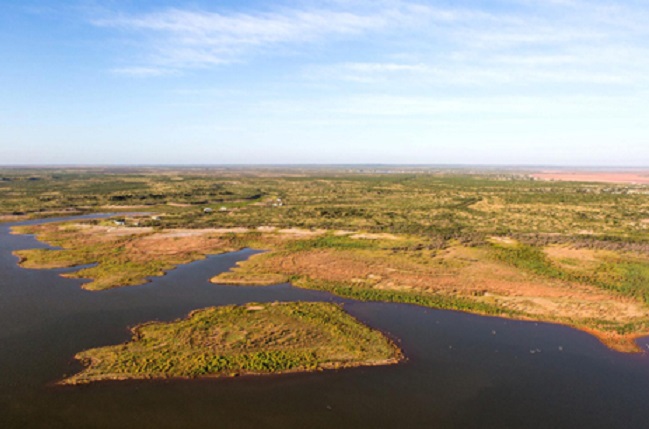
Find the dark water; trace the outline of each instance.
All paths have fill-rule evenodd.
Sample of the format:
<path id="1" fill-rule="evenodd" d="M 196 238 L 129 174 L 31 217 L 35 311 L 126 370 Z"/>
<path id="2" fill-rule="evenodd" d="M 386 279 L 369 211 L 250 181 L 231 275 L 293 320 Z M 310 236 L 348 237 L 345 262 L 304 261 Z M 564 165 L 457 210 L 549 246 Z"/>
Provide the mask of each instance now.
<path id="1" fill-rule="evenodd" d="M 44 246 L 31 237 L 8 235 L 8 224 L 0 228 L 0 428 L 338 428 L 649 428 L 649 359 L 644 355 L 625 355 L 608 350 L 589 335 L 561 326 L 510 321 L 405 305 L 346 301 L 324 293 L 297 289 L 287 285 L 268 287 L 231 287 L 209 284 L 208 279 L 254 253 L 249 250 L 210 258 L 180 267 L 146 285 L 93 293 L 80 290 L 81 281 L 58 277 L 59 270 L 27 270 L 17 267 L 12 250 Z M 222 304 L 292 300 L 341 301 L 349 313 L 396 338 L 410 359 L 397 366 L 363 368 L 307 374 L 196 381 L 117 382 L 61 387 L 51 383 L 80 369 L 72 358 L 79 350 L 122 342 L 129 338 L 128 327 L 150 320 L 172 320 L 198 308 Z"/>

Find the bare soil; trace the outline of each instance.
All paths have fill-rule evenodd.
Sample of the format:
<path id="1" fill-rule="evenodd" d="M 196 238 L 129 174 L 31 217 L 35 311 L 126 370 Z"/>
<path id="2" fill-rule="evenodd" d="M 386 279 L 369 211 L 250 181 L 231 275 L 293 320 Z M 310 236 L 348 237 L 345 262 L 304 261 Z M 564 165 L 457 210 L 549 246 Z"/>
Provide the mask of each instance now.
<path id="1" fill-rule="evenodd" d="M 585 182 L 614 183 L 643 184 L 649 184 L 649 173 L 645 172 L 641 173 L 623 173 L 601 172 L 554 172 L 548 171 L 530 175 L 533 177 L 540 180 L 572 181 Z"/>

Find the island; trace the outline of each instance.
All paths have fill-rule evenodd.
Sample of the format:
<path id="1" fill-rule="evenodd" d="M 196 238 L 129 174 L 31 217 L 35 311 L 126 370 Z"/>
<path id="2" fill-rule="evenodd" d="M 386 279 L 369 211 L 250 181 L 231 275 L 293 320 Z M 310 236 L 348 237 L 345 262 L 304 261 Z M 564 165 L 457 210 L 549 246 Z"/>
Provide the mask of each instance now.
<path id="1" fill-rule="evenodd" d="M 75 356 L 87 366 L 83 371 L 64 380 L 61 384 L 79 384 L 110 380 L 165 378 L 226 377 L 252 374 L 265 374 L 333 369 L 373 365 L 385 365 L 397 363 L 403 356 L 395 344 L 378 331 L 368 328 L 346 313 L 338 305 L 319 302 L 249 304 L 242 306 L 226 306 L 203 309 L 192 312 L 187 319 L 166 323 L 149 323 L 133 328 L 133 340 L 125 344 L 98 348 L 81 352 Z"/>

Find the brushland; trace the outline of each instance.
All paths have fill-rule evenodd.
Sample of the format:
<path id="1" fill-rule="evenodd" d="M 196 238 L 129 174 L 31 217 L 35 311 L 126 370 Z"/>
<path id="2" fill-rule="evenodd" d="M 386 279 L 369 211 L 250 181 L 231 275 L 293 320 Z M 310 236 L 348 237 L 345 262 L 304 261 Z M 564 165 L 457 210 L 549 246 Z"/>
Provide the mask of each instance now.
<path id="1" fill-rule="evenodd" d="M 397 302 L 526 320 L 537 320 L 566 324 L 592 333 L 610 347 L 619 351 L 631 352 L 639 351 L 634 339 L 649 332 L 649 310 L 645 293 L 649 285 L 649 257 L 644 255 L 556 246 L 535 248 L 510 239 L 495 239 L 482 245 L 467 246 L 452 242 L 438 251 L 398 251 L 375 242 L 373 249 L 319 248 L 296 251 L 278 250 L 254 256 L 229 272 L 218 275 L 212 281 L 220 284 L 247 285 L 289 282 L 299 287 L 328 291 L 337 295 L 357 300 Z M 581 263 L 588 258 L 589 264 Z"/>
<path id="2" fill-rule="evenodd" d="M 86 365 L 86 370 L 63 381 L 62 384 L 79 384 L 105 380 L 214 377 L 308 371 L 371 365 L 383 365 L 395 363 L 402 359 L 402 354 L 394 344 L 379 332 L 366 327 L 347 314 L 337 305 L 326 303 L 275 303 L 271 304 L 249 304 L 245 306 L 231 306 L 203 309 L 192 312 L 188 318 L 169 323 L 150 323 L 134 328 L 132 341 L 125 344 L 94 349 L 79 353 L 76 357 Z"/>
<path id="3" fill-rule="evenodd" d="M 595 334 L 609 346 L 622 351 L 638 351 L 633 339 L 649 333 L 649 187 L 638 185 L 531 181 L 523 175 L 445 172 L 353 173 L 348 171 L 157 171 L 146 172 L 89 174 L 99 190 L 93 210 L 105 209 L 107 201 L 131 210 L 137 200 L 149 202 L 147 210 L 158 214 L 123 219 L 125 224 L 118 227 L 106 220 L 18 228 L 18 232 L 35 233 L 39 239 L 64 249 L 19 251 L 23 266 L 37 268 L 98 263 L 93 267 L 65 275 L 94 279 L 84 287 L 98 289 L 141 283 L 175 266 L 211 254 L 248 247 L 268 250 L 212 280 L 224 284 L 271 284 L 291 281 L 295 286 L 324 290 L 353 299 L 401 302 L 515 318 L 563 323 Z M 26 211 L 35 207 L 20 195 L 0 200 L 5 205 L 24 203 Z M 80 181 L 62 178 L 61 188 L 82 186 Z M 25 181 L 21 186 L 38 195 L 38 190 Z M 123 182 L 128 182 L 128 190 L 110 190 Z M 153 188 L 160 196 L 155 204 L 149 196 Z"/>

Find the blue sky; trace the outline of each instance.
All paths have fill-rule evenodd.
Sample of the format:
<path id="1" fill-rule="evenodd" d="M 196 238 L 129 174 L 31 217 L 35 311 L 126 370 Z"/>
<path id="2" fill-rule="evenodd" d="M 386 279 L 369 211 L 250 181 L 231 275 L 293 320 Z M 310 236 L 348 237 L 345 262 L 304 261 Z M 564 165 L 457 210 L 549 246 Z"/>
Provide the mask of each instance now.
<path id="1" fill-rule="evenodd" d="M 1 0 L 0 15 L 0 164 L 155 164 L 326 163 L 523 164 L 649 166 L 649 6 L 646 1 L 515 0 L 487 1 L 310 0 L 306 1 L 89 1 Z"/>

